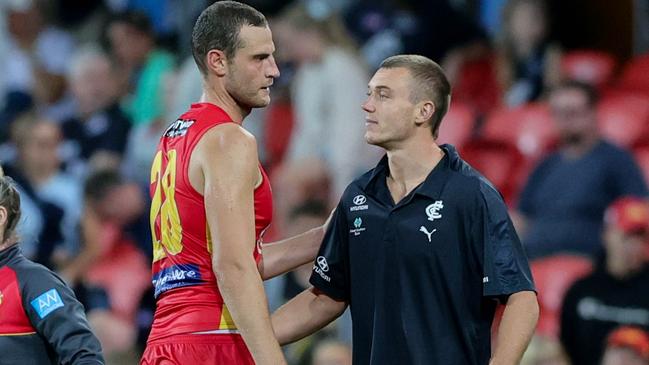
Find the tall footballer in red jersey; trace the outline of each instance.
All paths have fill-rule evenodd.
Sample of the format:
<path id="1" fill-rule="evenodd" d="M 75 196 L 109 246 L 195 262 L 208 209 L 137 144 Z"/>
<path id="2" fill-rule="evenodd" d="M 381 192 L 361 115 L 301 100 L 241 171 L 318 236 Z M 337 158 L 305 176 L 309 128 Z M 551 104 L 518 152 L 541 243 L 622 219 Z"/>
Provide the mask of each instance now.
<path id="1" fill-rule="evenodd" d="M 274 45 L 265 17 L 253 8 L 233 1 L 216 2 L 202 12 L 195 25 L 192 37 L 192 52 L 204 79 L 202 102 L 195 104 L 166 130 L 161 139 L 151 170 L 151 225 L 153 240 L 153 280 L 157 305 L 150 337 L 141 364 L 286 364 L 271 325 L 261 280 L 282 274 L 314 259 L 325 228 L 319 227 L 296 237 L 262 246 L 262 234 L 271 221 L 272 199 L 269 181 L 258 160 L 256 141 L 241 125 L 252 108 L 268 106 L 270 87 L 279 73 L 273 57 Z"/>

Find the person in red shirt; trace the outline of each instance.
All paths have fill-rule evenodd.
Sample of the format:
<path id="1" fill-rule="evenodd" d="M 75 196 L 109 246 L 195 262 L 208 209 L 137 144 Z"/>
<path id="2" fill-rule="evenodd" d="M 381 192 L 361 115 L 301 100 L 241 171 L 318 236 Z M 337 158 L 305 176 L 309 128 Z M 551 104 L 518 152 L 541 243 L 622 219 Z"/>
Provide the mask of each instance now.
<path id="1" fill-rule="evenodd" d="M 157 306 L 150 336 L 141 364 L 286 364 L 271 326 L 262 280 L 284 273 L 314 259 L 323 235 L 323 226 L 275 244 L 262 245 L 262 237 L 271 220 L 272 198 L 269 180 L 258 161 L 256 140 L 241 124 L 252 108 L 266 107 L 270 101 L 269 89 L 279 74 L 273 55 L 275 49 L 266 18 L 252 7 L 232 1 L 216 2 L 203 11 L 196 22 L 192 36 L 192 51 L 197 65 L 203 75 L 204 90 L 201 102 L 194 104 L 163 132 L 151 172 L 151 224 L 153 240 L 153 281 Z"/>

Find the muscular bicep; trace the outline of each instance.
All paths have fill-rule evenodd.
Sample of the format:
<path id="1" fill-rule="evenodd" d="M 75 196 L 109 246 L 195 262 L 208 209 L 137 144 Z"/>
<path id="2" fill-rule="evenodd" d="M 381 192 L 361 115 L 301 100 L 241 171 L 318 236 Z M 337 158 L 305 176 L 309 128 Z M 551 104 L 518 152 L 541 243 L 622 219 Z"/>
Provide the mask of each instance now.
<path id="1" fill-rule="evenodd" d="M 208 227 L 212 242 L 212 259 L 216 270 L 222 262 L 236 263 L 245 258 L 252 258 L 251 252 L 254 248 L 255 238 L 254 215 L 254 189 L 258 173 L 256 144 L 253 137 L 238 126 L 233 124 L 218 126 L 207 133 L 201 140 L 195 151 L 204 179 L 203 193 Z"/>

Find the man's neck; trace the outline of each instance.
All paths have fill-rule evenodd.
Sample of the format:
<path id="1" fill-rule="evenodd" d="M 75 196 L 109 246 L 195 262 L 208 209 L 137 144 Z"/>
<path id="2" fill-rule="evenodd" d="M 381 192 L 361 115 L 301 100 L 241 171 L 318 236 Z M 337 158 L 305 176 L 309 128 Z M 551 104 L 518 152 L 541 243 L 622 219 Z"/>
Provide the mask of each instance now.
<path id="1" fill-rule="evenodd" d="M 415 188 L 422 183 L 444 156 L 444 151 L 435 143 L 431 139 L 430 143 L 424 143 L 412 144 L 404 148 L 387 151 L 388 160 L 390 175 L 387 179 L 388 186 L 395 202 L 397 202 L 407 195 Z"/>
<path id="2" fill-rule="evenodd" d="M 570 159 L 578 159 L 584 156 L 590 152 L 597 144 L 600 140 L 599 135 L 593 134 L 591 135 L 584 136 L 582 140 L 577 143 L 571 144 L 566 144 L 562 149 L 565 155 Z"/>
<path id="3" fill-rule="evenodd" d="M 17 244 L 18 240 L 14 237 L 7 238 L 4 242 L 0 243 L 0 252 L 3 252 L 11 248 Z"/>
<path id="4" fill-rule="evenodd" d="M 201 98 L 201 102 L 207 102 L 218 106 L 225 111 L 232 120 L 234 122 L 240 125 L 242 124 L 244 118 L 250 113 L 251 109 L 243 107 L 235 101 L 229 93 L 225 89 L 222 84 L 212 84 L 204 83 L 203 93 Z"/>
<path id="5" fill-rule="evenodd" d="M 36 189 L 45 183 L 53 176 L 56 174 L 56 171 L 48 171 L 44 169 L 32 168 L 27 167 L 23 167 L 24 176 L 29 182 L 32 187 Z"/>

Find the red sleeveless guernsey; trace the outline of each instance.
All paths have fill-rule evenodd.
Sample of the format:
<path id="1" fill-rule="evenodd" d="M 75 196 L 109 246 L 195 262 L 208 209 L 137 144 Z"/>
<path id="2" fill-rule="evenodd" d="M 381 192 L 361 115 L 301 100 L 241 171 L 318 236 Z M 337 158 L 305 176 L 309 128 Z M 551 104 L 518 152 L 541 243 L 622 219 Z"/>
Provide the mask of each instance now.
<path id="1" fill-rule="evenodd" d="M 189 111 L 184 114 L 166 130 L 161 138 L 152 167 L 150 191 L 152 202 L 150 218 L 153 240 L 153 253 L 152 280 L 157 304 L 149 340 L 153 341 L 173 335 L 210 331 L 214 333 L 237 333 L 236 328 L 220 294 L 212 268 L 211 257 L 212 243 L 206 219 L 204 199 L 190 184 L 188 174 L 189 161 L 193 150 L 203 135 L 212 127 L 233 121 L 221 108 L 209 103 L 192 104 Z M 251 243 L 251 253 L 258 263 L 261 258 L 261 236 L 270 223 L 272 214 L 272 195 L 267 175 L 260 165 L 263 181 L 254 191 L 254 199 L 256 246 Z"/>

